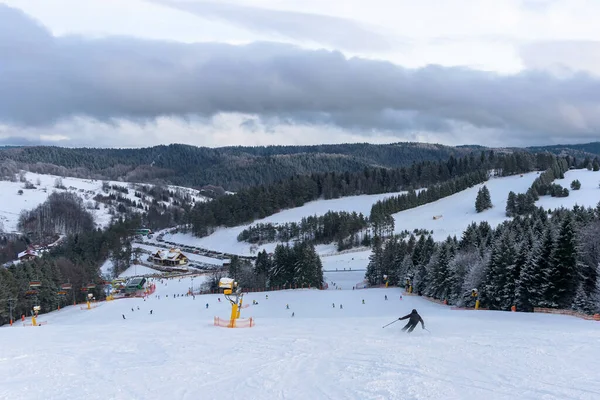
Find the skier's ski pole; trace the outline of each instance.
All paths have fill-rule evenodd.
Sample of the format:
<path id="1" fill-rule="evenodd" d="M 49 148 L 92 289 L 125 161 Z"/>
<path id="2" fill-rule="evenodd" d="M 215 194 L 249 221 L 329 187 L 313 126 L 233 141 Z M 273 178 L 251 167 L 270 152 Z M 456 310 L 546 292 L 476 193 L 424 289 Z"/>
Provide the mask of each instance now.
<path id="1" fill-rule="evenodd" d="M 431 330 L 430 332 L 427 328 L 422 328 L 425 330 L 431 334 Z"/>
<path id="2" fill-rule="evenodd" d="M 398 321 L 399 320 L 396 320 L 382 327 L 383 328 L 384 328 Z"/>

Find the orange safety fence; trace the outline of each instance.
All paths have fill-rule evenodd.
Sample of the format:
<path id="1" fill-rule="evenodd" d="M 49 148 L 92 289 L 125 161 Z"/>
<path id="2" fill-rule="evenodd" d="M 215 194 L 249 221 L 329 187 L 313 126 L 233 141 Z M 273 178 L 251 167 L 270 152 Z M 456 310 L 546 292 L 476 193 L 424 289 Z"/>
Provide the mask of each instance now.
<path id="1" fill-rule="evenodd" d="M 542 308 L 534 307 L 534 313 L 543 313 L 563 315 L 567 315 L 576 317 L 581 318 L 587 320 L 591 320 L 600 321 L 600 314 L 591 315 L 580 313 L 576 311 L 570 310 L 566 310 L 547 308 Z"/>
<path id="2" fill-rule="evenodd" d="M 230 319 L 223 319 L 218 317 L 214 317 L 214 326 L 233 328 L 249 328 L 254 326 L 254 318 L 242 319 L 240 318 L 232 320 Z"/>

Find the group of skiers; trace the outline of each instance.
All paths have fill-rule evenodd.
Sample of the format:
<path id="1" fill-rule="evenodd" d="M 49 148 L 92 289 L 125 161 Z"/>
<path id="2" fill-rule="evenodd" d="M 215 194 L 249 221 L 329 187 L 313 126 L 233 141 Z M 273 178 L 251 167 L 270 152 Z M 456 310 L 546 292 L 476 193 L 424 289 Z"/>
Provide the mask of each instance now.
<path id="1" fill-rule="evenodd" d="M 151 314 L 152 316 L 153 312 L 152 308 L 149 312 L 150 316 Z M 122 318 L 125 320 L 126 318 L 124 314 L 122 314 Z M 135 312 L 135 309 L 133 308 L 130 309 L 132 310 L 130 311 Z M 137 310 L 139 311 L 140 310 L 139 306 L 137 306 Z"/>
<path id="2" fill-rule="evenodd" d="M 424 321 L 415 308 L 410 313 L 402 317 L 399 317 L 398 320 L 403 320 L 408 319 L 408 323 L 401 330 L 406 332 L 411 333 L 420 322 L 423 330 L 425 328 Z M 186 297 L 190 295 L 189 293 L 184 295 L 174 294 L 172 298 L 182 297 Z M 258 301 L 253 300 L 252 305 L 258 305 Z M 384 294 L 384 300 L 388 301 L 388 296 Z M 343 310 L 343 305 L 339 303 L 339 308 Z M 331 282 L 335 288 L 337 286 L 335 282 Z M 209 307 L 209 303 L 206 303 L 206 309 L 210 308 Z M 336 308 L 335 303 L 332 303 L 332 308 Z M 290 309 L 289 304 L 286 304 L 286 309 Z M 295 312 L 292 312 L 291 317 L 295 317 Z M 123 313 L 121 318 L 126 319 L 125 315 Z M 156 295 L 155 294 L 155 298 L 160 299 L 160 296 Z M 149 314 L 152 315 L 153 314 L 153 310 L 150 310 Z M 364 299 L 362 299 L 362 304 L 366 304 Z M 268 300 L 268 295 L 265 295 L 265 299 Z M 131 308 L 132 312 L 135 312 L 134 308 Z M 217 301 L 221 302 L 220 296 Z M 402 295 L 400 295 L 400 300 L 402 300 Z M 139 306 L 137 306 L 137 310 L 140 310 Z M 192 293 L 192 295 L 195 300 L 195 297 Z"/>

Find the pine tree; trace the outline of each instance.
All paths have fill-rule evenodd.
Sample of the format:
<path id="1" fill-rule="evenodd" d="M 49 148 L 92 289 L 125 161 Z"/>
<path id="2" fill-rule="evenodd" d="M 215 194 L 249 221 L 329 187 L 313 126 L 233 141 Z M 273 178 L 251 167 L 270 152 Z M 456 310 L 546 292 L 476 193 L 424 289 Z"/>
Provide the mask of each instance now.
<path id="1" fill-rule="evenodd" d="M 515 216 L 517 213 L 517 197 L 515 193 L 516 192 L 510 191 L 508 195 L 507 203 L 506 208 L 506 216 L 511 217 Z"/>
<path id="2" fill-rule="evenodd" d="M 280 245 L 282 244 L 276 246 L 273 256 L 273 259 L 269 273 L 268 281 L 270 286 L 281 286 L 290 284 L 293 280 L 295 259 L 292 249 L 287 245 Z"/>
<path id="3" fill-rule="evenodd" d="M 580 284 L 576 292 L 573 302 L 572 308 L 576 311 L 587 314 L 591 314 L 595 312 L 596 308 L 593 300 L 585 291 L 582 284 Z"/>
<path id="4" fill-rule="evenodd" d="M 492 308 L 508 310 L 514 302 L 515 288 L 516 253 L 512 242 L 512 238 L 509 231 L 505 230 L 500 237 L 496 239 L 493 246 L 486 279 L 485 292 L 486 301 Z"/>
<path id="5" fill-rule="evenodd" d="M 255 263 L 255 267 L 254 272 L 258 279 L 261 283 L 263 288 L 267 287 L 268 283 L 268 274 L 272 267 L 272 261 L 265 250 L 263 250 L 257 254 L 257 257 Z"/>
<path id="6" fill-rule="evenodd" d="M 305 242 L 294 245 L 293 250 L 295 254 L 294 273 L 293 284 L 299 287 L 306 286 L 319 287 L 322 285 L 323 279 L 322 265 L 319 257 L 313 245 Z"/>
<path id="7" fill-rule="evenodd" d="M 553 252 L 550 267 L 546 270 L 545 295 L 545 300 L 550 307 L 569 308 L 575 295 L 576 283 L 576 245 L 572 219 L 570 214 L 566 214 L 562 223 L 556 242 L 555 248 Z"/>
<path id="8" fill-rule="evenodd" d="M 369 263 L 365 274 L 365 278 L 369 283 L 371 285 L 376 285 L 380 284 L 383 278 L 383 245 L 382 240 L 379 236 L 375 236 L 373 240 L 373 246 L 372 253 L 369 258 Z"/>
<path id="9" fill-rule="evenodd" d="M 430 273 L 430 282 L 428 292 L 429 294 L 438 299 L 447 300 L 450 293 L 450 289 L 452 285 L 452 278 L 449 272 L 449 263 L 451 259 L 451 253 L 450 244 L 447 240 L 439 246 L 435 256 L 433 258 L 433 264 Z"/>
<path id="10" fill-rule="evenodd" d="M 475 207 L 475 208 L 478 213 L 483 211 L 492 207 L 491 197 L 489 191 L 485 185 L 480 189 L 479 190 L 476 198 Z"/>

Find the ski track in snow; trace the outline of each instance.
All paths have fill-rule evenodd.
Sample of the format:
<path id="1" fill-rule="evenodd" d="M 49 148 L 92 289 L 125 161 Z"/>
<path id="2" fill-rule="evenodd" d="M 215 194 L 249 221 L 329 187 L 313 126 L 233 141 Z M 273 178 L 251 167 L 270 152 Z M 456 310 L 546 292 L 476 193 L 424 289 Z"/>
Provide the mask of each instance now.
<path id="1" fill-rule="evenodd" d="M 0 360 L 0 399 L 62 399 L 76 396 L 88 399 L 222 399 L 234 393 L 249 399 L 449 399 L 481 398 L 488 399 L 600 399 L 600 386 L 595 369 L 599 355 L 600 323 L 565 316 L 484 311 L 456 311 L 414 296 L 400 297 L 400 289 L 331 290 L 321 291 L 310 289 L 245 294 L 242 318 L 255 317 L 256 326 L 249 329 L 230 329 L 213 327 L 213 316 L 228 317 L 230 310 L 222 295 L 172 298 L 174 293 L 184 293 L 192 281 L 186 278 L 167 281 L 167 286 L 159 283 L 155 294 L 162 298 L 114 300 L 87 312 L 71 306 L 39 317 L 48 324 L 40 327 L 0 327 L 0 340 L 15 346 L 4 346 Z M 408 313 L 413 307 L 418 309 L 431 333 L 418 328 L 410 335 L 399 331 L 406 321 L 400 321 L 382 329 L 384 325 Z M 362 272 L 326 272 L 326 281 L 355 280 Z"/>

